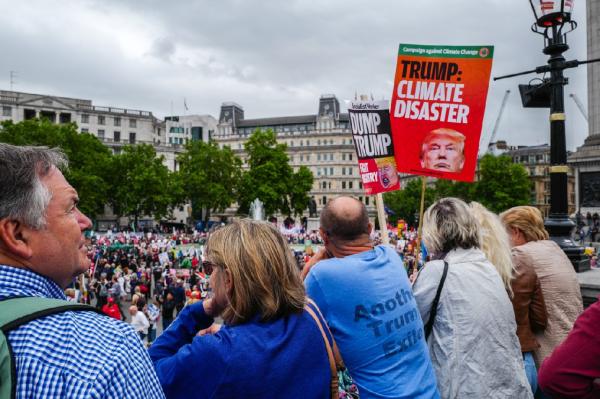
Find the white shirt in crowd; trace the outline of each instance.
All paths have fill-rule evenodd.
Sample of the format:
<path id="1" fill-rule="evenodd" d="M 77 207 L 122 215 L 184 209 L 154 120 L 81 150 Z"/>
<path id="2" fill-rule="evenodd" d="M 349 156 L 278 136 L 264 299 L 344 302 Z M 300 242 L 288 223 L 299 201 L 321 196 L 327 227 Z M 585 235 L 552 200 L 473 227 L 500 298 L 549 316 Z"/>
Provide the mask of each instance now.
<path id="1" fill-rule="evenodd" d="M 147 334 L 149 326 L 149 322 L 147 318 L 143 312 L 139 311 L 138 310 L 136 314 L 131 316 L 131 325 L 135 330 L 137 332 L 142 332 L 145 334 Z"/>

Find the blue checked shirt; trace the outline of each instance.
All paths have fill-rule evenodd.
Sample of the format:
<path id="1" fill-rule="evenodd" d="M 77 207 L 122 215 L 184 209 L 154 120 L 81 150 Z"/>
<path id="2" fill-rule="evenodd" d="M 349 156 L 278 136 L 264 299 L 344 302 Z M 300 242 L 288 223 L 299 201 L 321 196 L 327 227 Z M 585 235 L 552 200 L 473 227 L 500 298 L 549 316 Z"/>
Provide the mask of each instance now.
<path id="1" fill-rule="evenodd" d="M 32 321 L 10 332 L 8 338 L 15 356 L 17 376 L 16 397 L 20 399 L 51 398 L 84 399 L 165 398 L 149 357 L 138 336 L 130 326 L 120 321 L 89 311 L 67 311 Z M 0 300 L 14 296 L 31 296 L 66 299 L 60 287 L 52 281 L 31 271 L 0 265 Z"/>

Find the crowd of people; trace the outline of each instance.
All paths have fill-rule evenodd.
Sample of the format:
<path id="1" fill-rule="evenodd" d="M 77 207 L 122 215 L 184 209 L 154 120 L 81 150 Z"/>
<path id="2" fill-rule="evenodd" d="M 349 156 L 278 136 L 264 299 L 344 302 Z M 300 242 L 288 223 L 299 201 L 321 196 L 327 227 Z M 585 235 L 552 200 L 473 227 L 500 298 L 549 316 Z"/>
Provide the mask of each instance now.
<path id="1" fill-rule="evenodd" d="M 514 207 L 497 216 L 478 203 L 468 204 L 457 198 L 442 198 L 429 207 L 423 216 L 423 266 L 419 267 L 413 250 L 420 245 L 414 229 L 401 229 L 391 245 L 380 245 L 363 203 L 349 196 L 332 199 L 321 210 L 319 233 L 278 228 L 273 223 L 243 219 L 233 221 L 208 233 L 85 235 L 92 222 L 77 209 L 78 195 L 60 172 L 67 164 L 62 152 L 39 147 L 18 147 L 0 144 L 0 185 L 15 188 L 0 192 L 0 312 L 5 315 L 13 302 L 24 297 L 57 299 L 61 303 L 83 302 L 93 306 L 63 305 L 7 322 L 2 329 L 12 350 L 5 352 L 15 366 L 9 382 L 17 398 L 52 397 L 79 398 L 186 398 L 190 397 L 311 398 L 596 398 L 600 396 L 599 302 L 584 311 L 577 277 L 565 253 L 548 237 L 540 211 L 530 206 Z M 293 248 L 299 245 L 307 245 L 300 258 Z M 155 334 L 159 322 L 163 333 Z"/>

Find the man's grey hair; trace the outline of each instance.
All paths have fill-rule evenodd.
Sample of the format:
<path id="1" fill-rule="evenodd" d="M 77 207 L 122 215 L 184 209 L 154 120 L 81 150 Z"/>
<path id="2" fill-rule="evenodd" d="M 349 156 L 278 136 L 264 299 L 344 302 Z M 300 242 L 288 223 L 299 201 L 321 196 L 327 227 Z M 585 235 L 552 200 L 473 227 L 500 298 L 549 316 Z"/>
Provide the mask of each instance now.
<path id="1" fill-rule="evenodd" d="M 436 254 L 446 253 L 454 249 L 460 248 L 467 249 L 475 247 L 480 248 L 480 225 L 465 202 L 456 198 L 449 197 L 440 199 L 430 206 L 424 214 L 423 223 L 423 239 L 427 248 L 431 253 Z"/>
<path id="2" fill-rule="evenodd" d="M 46 225 L 46 209 L 51 199 L 51 194 L 47 187 L 40 180 L 48 175 L 53 167 L 64 169 L 68 166 L 67 158 L 61 150 L 46 147 L 26 146 L 16 146 L 0 142 L 0 220 L 7 218 L 18 221 L 36 229 L 43 229 Z"/>

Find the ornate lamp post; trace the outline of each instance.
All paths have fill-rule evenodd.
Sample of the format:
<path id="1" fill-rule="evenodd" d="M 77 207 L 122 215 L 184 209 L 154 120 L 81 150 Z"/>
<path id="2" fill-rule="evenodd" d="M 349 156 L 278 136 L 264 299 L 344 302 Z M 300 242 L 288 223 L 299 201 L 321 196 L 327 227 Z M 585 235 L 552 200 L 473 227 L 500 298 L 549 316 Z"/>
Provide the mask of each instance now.
<path id="1" fill-rule="evenodd" d="M 567 191 L 568 173 L 565 133 L 564 88 L 568 81 L 563 74 L 564 69 L 576 67 L 583 64 L 600 60 L 580 61 L 576 60 L 566 61 L 562 54 L 569 49 L 566 36 L 578 26 L 571 18 L 574 0 L 529 0 L 536 20 L 530 29 L 544 37 L 544 47 L 543 52 L 549 56 L 548 63 L 531 70 L 494 78 L 495 80 L 532 73 L 540 73 L 545 74 L 541 84 L 533 85 L 520 85 L 520 89 L 524 107 L 550 107 L 550 212 L 545 221 L 545 225 L 553 240 L 557 242 L 569 257 L 577 271 L 589 270 L 589 259 L 583 255 L 583 248 L 575 245 L 571 239 L 571 232 L 576 225 L 568 218 L 568 195 Z"/>

